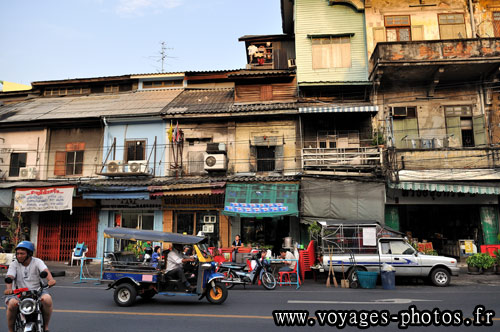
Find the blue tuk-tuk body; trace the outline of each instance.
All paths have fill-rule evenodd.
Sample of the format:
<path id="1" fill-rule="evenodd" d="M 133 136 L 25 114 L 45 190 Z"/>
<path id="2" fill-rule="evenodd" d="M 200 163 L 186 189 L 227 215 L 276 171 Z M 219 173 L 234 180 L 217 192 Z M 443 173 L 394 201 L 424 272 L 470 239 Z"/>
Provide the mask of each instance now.
<path id="1" fill-rule="evenodd" d="M 157 294 L 168 296 L 197 296 L 201 299 L 206 296 L 210 303 L 221 304 L 226 300 L 228 292 L 224 284 L 219 281 L 225 278 L 223 274 L 215 273 L 215 264 L 202 237 L 155 231 L 132 229 L 117 227 L 104 229 L 104 236 L 108 238 L 121 239 L 135 241 L 149 241 L 165 243 L 174 243 L 192 245 L 197 258 L 189 273 L 188 280 L 192 285 L 196 285 L 195 290 L 187 292 L 180 281 L 168 277 L 162 264 L 155 268 L 149 263 L 139 261 L 133 252 L 118 252 L 105 254 L 102 280 L 111 282 L 107 289 L 114 288 L 114 300 L 118 306 L 129 306 L 133 304 L 137 295 L 148 300 Z"/>

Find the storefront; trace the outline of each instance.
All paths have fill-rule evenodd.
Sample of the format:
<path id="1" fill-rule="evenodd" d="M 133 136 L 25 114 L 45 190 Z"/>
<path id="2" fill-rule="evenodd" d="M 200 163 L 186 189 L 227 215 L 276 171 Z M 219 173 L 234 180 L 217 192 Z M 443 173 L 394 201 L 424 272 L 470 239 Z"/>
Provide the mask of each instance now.
<path id="1" fill-rule="evenodd" d="M 498 225 L 498 200 L 499 188 L 480 185 L 474 185 L 463 183 L 427 183 L 405 182 L 397 184 L 390 184 L 387 193 L 386 220 L 387 225 L 408 234 L 415 240 L 421 242 L 432 242 L 432 246 L 439 254 L 457 256 L 458 240 L 473 239 L 476 245 L 497 243 Z"/>
<path id="2" fill-rule="evenodd" d="M 231 183 L 226 185 L 226 193 L 223 214 L 230 217 L 232 238 L 236 235 L 240 235 L 242 241 L 245 245 L 258 246 L 271 246 L 276 253 L 283 246 L 283 238 L 291 236 L 296 242 L 299 238 L 298 219 L 298 195 L 299 185 L 295 182 L 287 183 Z"/>
<path id="3" fill-rule="evenodd" d="M 226 182 L 218 182 L 202 183 L 182 183 L 170 185 L 148 187 L 151 192 L 151 196 L 161 200 L 163 217 L 163 231 L 192 235 L 202 235 L 206 237 L 208 241 L 208 245 L 212 247 L 220 247 L 227 246 L 229 242 L 229 229 L 228 218 L 220 213 L 223 209 L 225 186 Z"/>

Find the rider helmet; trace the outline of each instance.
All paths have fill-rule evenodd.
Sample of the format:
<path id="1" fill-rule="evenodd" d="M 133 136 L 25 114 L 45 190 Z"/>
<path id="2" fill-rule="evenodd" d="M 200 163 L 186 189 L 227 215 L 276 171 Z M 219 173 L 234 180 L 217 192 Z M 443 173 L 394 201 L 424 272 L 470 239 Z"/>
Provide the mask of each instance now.
<path id="1" fill-rule="evenodd" d="M 35 249 L 33 243 L 29 241 L 21 241 L 15 248 L 16 250 L 20 248 L 26 249 L 28 251 L 28 255 L 31 256 L 32 256 Z"/>

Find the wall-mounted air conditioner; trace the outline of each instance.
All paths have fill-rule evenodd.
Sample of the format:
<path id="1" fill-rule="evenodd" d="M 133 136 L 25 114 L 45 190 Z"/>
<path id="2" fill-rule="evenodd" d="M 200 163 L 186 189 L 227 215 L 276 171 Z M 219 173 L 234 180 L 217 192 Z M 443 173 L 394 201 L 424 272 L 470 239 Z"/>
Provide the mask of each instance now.
<path id="1" fill-rule="evenodd" d="M 107 162 L 106 167 L 107 170 L 106 173 L 123 173 L 123 168 L 124 164 L 122 160 L 112 160 Z"/>
<path id="2" fill-rule="evenodd" d="M 226 170 L 227 167 L 226 162 L 226 155 L 222 154 L 205 154 L 204 159 L 204 169 L 207 171 Z"/>
<path id="3" fill-rule="evenodd" d="M 226 144 L 224 143 L 207 143 L 207 147 L 206 152 L 210 154 L 219 153 L 225 153 L 226 151 Z"/>
<path id="4" fill-rule="evenodd" d="M 28 180 L 32 179 L 36 179 L 37 173 L 37 169 L 34 167 L 21 167 L 19 171 L 19 178 L 22 179 L 28 179 Z"/>
<path id="5" fill-rule="evenodd" d="M 141 173 L 143 174 L 148 173 L 148 161 L 146 160 L 136 160 L 134 161 L 129 161 L 128 163 L 128 167 L 127 171 L 130 173 Z"/>
<path id="6" fill-rule="evenodd" d="M 216 223 L 216 215 L 205 215 L 203 218 L 203 222 L 207 224 L 212 224 Z"/>

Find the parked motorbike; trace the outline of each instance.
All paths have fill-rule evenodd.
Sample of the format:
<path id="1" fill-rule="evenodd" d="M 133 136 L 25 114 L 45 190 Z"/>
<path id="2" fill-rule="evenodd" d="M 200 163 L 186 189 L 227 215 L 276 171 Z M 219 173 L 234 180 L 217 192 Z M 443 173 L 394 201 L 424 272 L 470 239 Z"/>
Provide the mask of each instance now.
<path id="1" fill-rule="evenodd" d="M 36 290 L 30 290 L 27 288 L 14 289 L 13 292 L 19 299 L 19 308 L 15 323 L 15 332 L 44 332 L 44 325 L 41 300 L 40 298 L 43 290 L 49 287 L 47 284 L 40 282 L 40 287 Z M 5 284 L 10 284 L 14 281 L 9 277 L 5 278 Z M 47 272 L 43 270 L 40 274 L 41 278 L 47 278 Z"/>
<path id="2" fill-rule="evenodd" d="M 245 285 L 250 284 L 255 284 L 258 280 L 266 290 L 272 290 L 276 288 L 277 284 L 276 280 L 272 272 L 269 264 L 263 264 L 257 256 L 252 258 L 256 263 L 255 268 L 251 271 L 245 271 L 246 264 L 241 264 L 229 262 L 221 263 L 218 269 L 218 272 L 224 274 L 225 279 L 220 281 L 226 284 L 226 288 L 231 289 L 234 285 L 239 284 Z"/>

